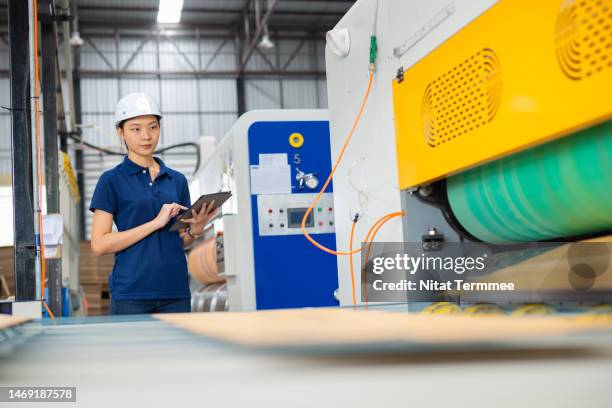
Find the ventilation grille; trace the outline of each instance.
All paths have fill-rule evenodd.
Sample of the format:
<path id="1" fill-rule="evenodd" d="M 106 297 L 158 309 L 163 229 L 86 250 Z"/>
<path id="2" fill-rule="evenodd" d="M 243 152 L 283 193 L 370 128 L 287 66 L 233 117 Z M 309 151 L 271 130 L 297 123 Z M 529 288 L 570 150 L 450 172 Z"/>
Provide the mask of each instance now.
<path id="1" fill-rule="evenodd" d="M 422 108 L 422 117 L 425 140 L 430 146 L 434 147 L 470 132 L 490 122 L 494 117 L 497 111 L 501 97 L 501 67 L 496 54 L 490 49 L 483 49 L 465 60 L 461 63 L 429 84 L 425 90 Z"/>
<path id="2" fill-rule="evenodd" d="M 559 12 L 556 25 L 555 42 L 558 63 L 565 74 L 573 80 L 581 80 L 597 74 L 606 69 L 612 68 L 612 0 L 571 0 L 563 3 Z"/>

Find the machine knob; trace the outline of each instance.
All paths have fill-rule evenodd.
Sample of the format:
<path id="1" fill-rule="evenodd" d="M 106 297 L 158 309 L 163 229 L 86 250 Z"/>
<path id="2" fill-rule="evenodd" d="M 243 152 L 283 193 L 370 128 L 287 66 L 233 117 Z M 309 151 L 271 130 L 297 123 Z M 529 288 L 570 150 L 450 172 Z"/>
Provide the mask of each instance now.
<path id="1" fill-rule="evenodd" d="M 315 189 L 318 187 L 319 183 L 319 182 L 318 178 L 314 175 L 308 175 L 311 177 L 307 177 L 305 181 L 306 186 L 310 189 Z"/>
<path id="2" fill-rule="evenodd" d="M 317 177 L 316 178 L 316 173 L 305 173 L 298 168 L 296 168 L 296 179 L 298 182 L 298 188 L 303 189 L 305 184 L 309 189 L 315 189 L 319 185 L 319 181 Z"/>

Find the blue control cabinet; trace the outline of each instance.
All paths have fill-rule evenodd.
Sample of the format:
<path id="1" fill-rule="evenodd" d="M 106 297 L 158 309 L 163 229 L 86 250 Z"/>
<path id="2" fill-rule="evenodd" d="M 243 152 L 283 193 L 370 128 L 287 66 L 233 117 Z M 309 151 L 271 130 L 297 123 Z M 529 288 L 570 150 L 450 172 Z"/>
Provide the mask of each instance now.
<path id="1" fill-rule="evenodd" d="M 257 309 L 268 309 L 329 306 L 339 305 L 333 294 L 338 287 L 337 265 L 336 257 L 320 250 L 307 241 L 296 222 L 318 192 L 331 171 L 330 137 L 328 121 L 262 121 L 251 124 L 248 131 L 249 165 L 260 165 L 260 154 L 286 154 L 291 176 L 291 189 L 282 193 L 266 194 L 251 194 L 256 298 Z M 336 243 L 332 194 L 333 188 L 331 183 L 318 206 L 314 208 L 313 215 L 309 219 L 309 233 L 322 244 L 334 250 Z M 306 177 L 300 182 L 296 177 L 300 171 Z"/>

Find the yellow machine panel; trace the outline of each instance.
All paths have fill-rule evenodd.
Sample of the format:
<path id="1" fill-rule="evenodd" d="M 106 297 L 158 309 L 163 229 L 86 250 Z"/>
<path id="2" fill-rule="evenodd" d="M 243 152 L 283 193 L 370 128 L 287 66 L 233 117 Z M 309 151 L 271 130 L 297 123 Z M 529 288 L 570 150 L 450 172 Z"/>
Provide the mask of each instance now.
<path id="1" fill-rule="evenodd" d="M 436 180 L 473 166 L 568 134 L 612 117 L 612 0 L 537 0 L 500 0 L 499 2 L 405 72 L 402 79 L 395 79 L 392 83 L 400 189 L 406 188 Z"/>

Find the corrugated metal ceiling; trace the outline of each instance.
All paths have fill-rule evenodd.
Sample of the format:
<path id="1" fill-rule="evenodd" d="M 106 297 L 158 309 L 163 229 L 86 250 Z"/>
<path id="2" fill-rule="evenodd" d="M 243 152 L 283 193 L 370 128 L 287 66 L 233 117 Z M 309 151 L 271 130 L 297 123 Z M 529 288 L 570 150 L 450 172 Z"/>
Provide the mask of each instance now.
<path id="1" fill-rule="evenodd" d="M 270 19 L 269 24 L 271 28 L 287 29 L 293 27 L 297 28 L 330 29 L 342 17 L 355 1 L 349 0 L 279 0 Z M 78 0 L 79 19 L 82 25 L 130 25 L 150 25 L 156 23 L 157 11 L 159 0 Z M 218 28 L 242 23 L 242 14 L 248 4 L 248 0 L 185 0 L 182 15 L 181 24 L 188 26 L 200 25 Z"/>

